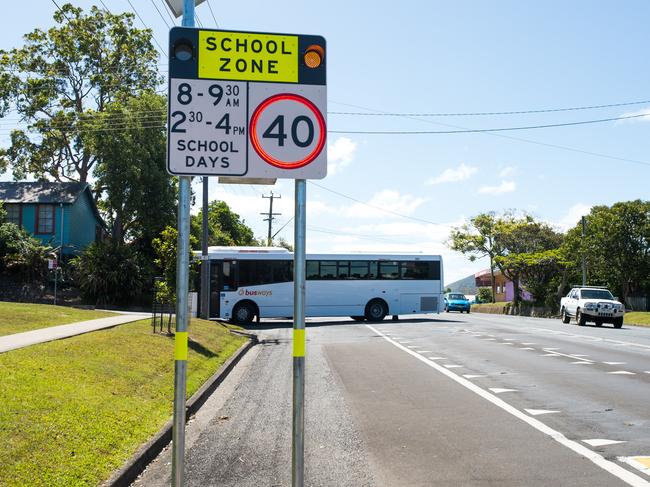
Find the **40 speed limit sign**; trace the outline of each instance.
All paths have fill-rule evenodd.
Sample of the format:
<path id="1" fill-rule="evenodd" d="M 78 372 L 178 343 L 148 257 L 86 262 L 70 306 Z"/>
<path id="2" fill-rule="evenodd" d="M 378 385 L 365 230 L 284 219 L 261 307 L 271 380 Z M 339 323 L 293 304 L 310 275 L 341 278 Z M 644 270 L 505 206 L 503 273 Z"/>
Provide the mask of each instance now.
<path id="1" fill-rule="evenodd" d="M 327 174 L 326 126 L 327 101 L 326 92 L 325 42 L 321 36 L 243 32 L 176 27 L 170 30 L 170 52 L 167 168 L 171 174 L 178 175 L 261 178 L 320 179 Z"/>

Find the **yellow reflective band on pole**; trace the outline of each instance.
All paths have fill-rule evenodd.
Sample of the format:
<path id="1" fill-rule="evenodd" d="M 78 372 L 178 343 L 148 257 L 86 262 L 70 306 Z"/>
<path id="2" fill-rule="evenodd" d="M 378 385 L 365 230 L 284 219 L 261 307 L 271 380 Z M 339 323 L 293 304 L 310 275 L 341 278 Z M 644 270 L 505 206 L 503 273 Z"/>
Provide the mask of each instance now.
<path id="1" fill-rule="evenodd" d="M 305 357 L 305 329 L 293 329 L 293 357 Z"/>
<path id="2" fill-rule="evenodd" d="M 176 332 L 175 337 L 174 356 L 175 360 L 187 360 L 188 356 L 188 332 Z"/>

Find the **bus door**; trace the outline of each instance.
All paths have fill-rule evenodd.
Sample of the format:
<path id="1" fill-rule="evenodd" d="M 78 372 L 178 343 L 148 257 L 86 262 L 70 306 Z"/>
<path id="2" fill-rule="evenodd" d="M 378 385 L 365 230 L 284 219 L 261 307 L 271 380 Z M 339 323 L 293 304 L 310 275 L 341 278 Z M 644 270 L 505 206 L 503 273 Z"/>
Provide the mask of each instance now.
<path id="1" fill-rule="evenodd" d="M 220 318 L 220 297 L 222 291 L 231 291 L 235 289 L 234 283 L 235 261 L 223 260 L 225 261 L 216 261 L 211 261 L 210 270 L 210 318 Z"/>

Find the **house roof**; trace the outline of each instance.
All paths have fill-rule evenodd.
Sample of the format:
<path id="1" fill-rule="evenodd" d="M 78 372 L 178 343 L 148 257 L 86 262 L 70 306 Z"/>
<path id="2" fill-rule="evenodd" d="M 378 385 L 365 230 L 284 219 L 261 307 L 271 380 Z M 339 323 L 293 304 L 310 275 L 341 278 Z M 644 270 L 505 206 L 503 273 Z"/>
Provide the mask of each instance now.
<path id="1" fill-rule="evenodd" d="M 85 190 L 89 187 L 88 183 L 72 182 L 0 182 L 0 201 L 7 203 L 25 203 L 48 204 L 73 204 L 81 194 Z"/>

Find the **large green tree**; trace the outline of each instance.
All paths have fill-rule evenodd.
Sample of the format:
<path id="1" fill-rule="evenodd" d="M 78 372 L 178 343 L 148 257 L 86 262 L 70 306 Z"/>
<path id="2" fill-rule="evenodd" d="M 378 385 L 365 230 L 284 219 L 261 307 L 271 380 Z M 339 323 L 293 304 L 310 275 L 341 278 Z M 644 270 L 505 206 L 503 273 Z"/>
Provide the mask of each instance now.
<path id="1" fill-rule="evenodd" d="M 227 203 L 223 201 L 216 200 L 209 203 L 208 210 L 208 244 L 211 246 L 258 246 L 259 244 L 255 237 L 252 229 L 246 225 L 239 215 L 231 210 Z M 197 242 L 201 242 L 202 230 L 202 209 L 197 215 L 193 215 L 191 221 L 191 234 L 195 237 Z"/>
<path id="2" fill-rule="evenodd" d="M 519 305 L 521 299 L 520 286 L 523 277 L 537 290 L 539 299 L 540 288 L 548 283 L 548 279 L 544 277 L 543 282 L 537 282 L 536 278 L 548 276 L 548 267 L 551 266 L 551 261 L 557 263 L 553 255 L 544 252 L 559 248 L 564 237 L 547 224 L 537 221 L 531 216 L 526 214 L 519 216 L 511 212 L 506 212 L 503 216 L 497 219 L 496 228 L 496 239 L 502 255 L 495 257 L 495 263 L 504 276 L 513 282 L 513 297 L 515 308 Z"/>
<path id="3" fill-rule="evenodd" d="M 97 129 L 96 115 L 105 111 L 110 104 L 153 90 L 160 81 L 156 68 L 157 54 L 151 42 L 151 31 L 133 28 L 133 14 L 124 13 L 116 15 L 93 6 L 88 14 L 66 2 L 54 15 L 56 26 L 46 31 L 38 29 L 24 35 L 24 46 L 0 52 L 0 118 L 11 112 L 16 113 L 26 126 L 12 131 L 10 146 L 0 152 L 0 172 L 10 166 L 16 179 L 23 179 L 28 175 L 41 179 L 50 179 L 58 181 L 89 181 L 98 162 L 97 154 L 92 151 L 92 131 Z M 111 130 L 119 130 L 124 122 L 121 114 L 116 114 L 111 123 Z M 142 113 L 142 120 L 152 113 Z"/>
<path id="4" fill-rule="evenodd" d="M 453 228 L 447 243 L 450 249 L 457 251 L 468 257 L 470 261 L 474 261 L 479 258 L 488 257 L 490 266 L 492 297 L 492 302 L 494 302 L 495 290 L 495 279 L 494 275 L 495 267 L 494 259 L 503 253 L 497 238 L 497 215 L 493 212 L 482 213 L 472 218 L 468 222 L 459 227 Z"/>
<path id="5" fill-rule="evenodd" d="M 166 136 L 164 126 L 166 101 L 164 97 L 146 90 L 140 96 L 112 102 L 106 106 L 106 110 L 95 118 L 95 126 L 102 130 L 91 132 L 90 146 L 96 155 L 98 162 L 96 171 L 97 183 L 103 197 L 99 203 L 112 229 L 112 235 L 115 242 L 136 241 L 144 248 L 149 249 L 152 240 L 158 236 L 166 226 L 174 223 L 176 199 L 175 184 L 165 169 Z M 110 130 L 115 119 L 121 120 L 119 130 Z M 148 113 L 146 120 L 142 118 L 142 113 Z"/>
<path id="6" fill-rule="evenodd" d="M 575 276 L 579 274 L 582 255 L 586 256 L 588 283 L 592 285 L 605 285 L 625 300 L 629 295 L 650 293 L 650 201 L 635 200 L 616 203 L 610 207 L 602 205 L 593 207 L 587 216 L 586 235 L 582 238 L 582 226 L 578 224 L 568 232 L 563 249 L 566 259 L 572 262 Z"/>

